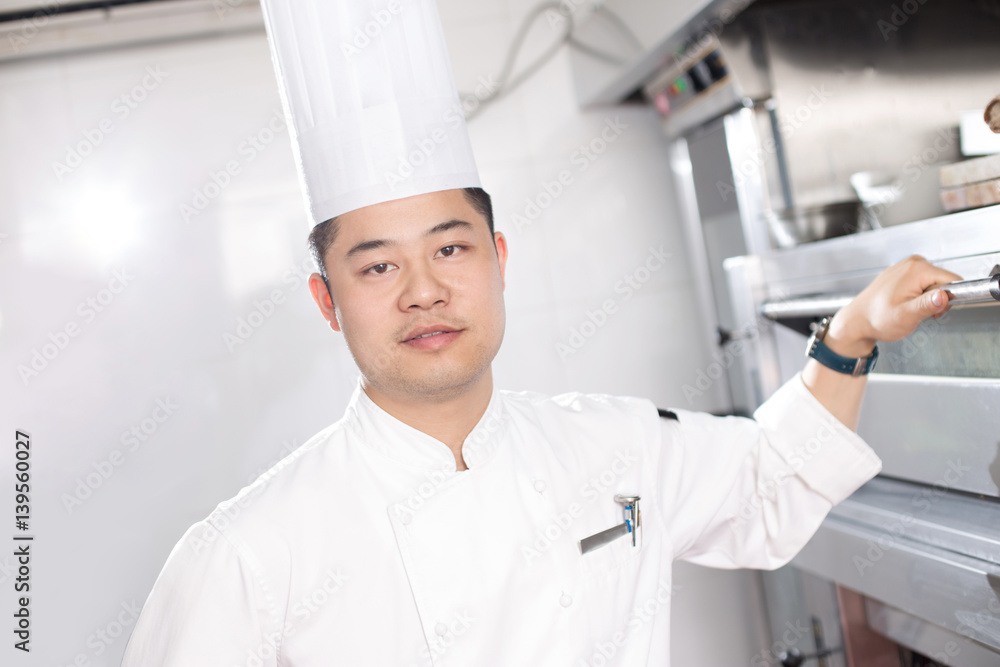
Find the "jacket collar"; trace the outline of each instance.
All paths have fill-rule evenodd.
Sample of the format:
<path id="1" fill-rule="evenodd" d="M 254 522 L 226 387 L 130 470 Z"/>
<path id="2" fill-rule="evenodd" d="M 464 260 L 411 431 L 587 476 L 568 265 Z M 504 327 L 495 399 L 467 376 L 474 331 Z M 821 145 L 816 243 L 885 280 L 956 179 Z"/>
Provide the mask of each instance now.
<path id="1" fill-rule="evenodd" d="M 455 471 L 455 461 L 453 453 L 445 443 L 404 423 L 375 404 L 362 388 L 361 376 L 359 375 L 354 391 L 346 409 L 345 418 L 365 445 L 405 465 L 417 468 L 450 471 Z M 465 439 L 462 450 L 463 458 L 470 470 L 486 465 L 496 450 L 504 427 L 502 398 L 494 382 L 492 394 L 486 409 L 474 428 Z"/>

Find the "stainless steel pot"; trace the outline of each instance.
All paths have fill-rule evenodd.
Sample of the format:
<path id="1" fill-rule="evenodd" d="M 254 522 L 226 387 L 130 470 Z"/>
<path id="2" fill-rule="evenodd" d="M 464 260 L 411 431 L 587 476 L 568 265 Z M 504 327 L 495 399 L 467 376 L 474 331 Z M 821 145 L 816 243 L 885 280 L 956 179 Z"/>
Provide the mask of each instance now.
<path id="1" fill-rule="evenodd" d="M 765 212 L 763 216 L 768 225 L 772 241 L 779 248 L 790 248 L 803 243 L 859 232 L 859 224 L 863 211 L 861 201 L 842 201 L 819 206 Z"/>

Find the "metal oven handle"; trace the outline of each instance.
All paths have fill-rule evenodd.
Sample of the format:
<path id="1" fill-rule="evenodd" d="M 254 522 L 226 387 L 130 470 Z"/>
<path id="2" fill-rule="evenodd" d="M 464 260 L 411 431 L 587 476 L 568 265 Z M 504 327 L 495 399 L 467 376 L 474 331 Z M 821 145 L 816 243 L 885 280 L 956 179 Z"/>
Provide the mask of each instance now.
<path id="1" fill-rule="evenodd" d="M 818 317 L 832 315 L 854 298 L 854 294 L 821 295 L 766 302 L 761 306 L 761 315 L 773 320 Z M 952 307 L 972 305 L 1000 305 L 1000 264 L 991 269 L 989 277 L 981 279 L 961 281 L 938 286 L 949 293 Z"/>

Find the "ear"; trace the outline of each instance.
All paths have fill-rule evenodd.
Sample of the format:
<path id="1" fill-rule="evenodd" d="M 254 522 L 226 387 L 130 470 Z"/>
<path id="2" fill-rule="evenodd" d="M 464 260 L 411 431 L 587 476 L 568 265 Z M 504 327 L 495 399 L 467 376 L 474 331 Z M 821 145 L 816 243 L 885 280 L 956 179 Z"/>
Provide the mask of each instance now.
<path id="1" fill-rule="evenodd" d="M 341 331 L 332 299 L 326 284 L 321 275 L 317 273 L 312 273 L 309 278 L 309 287 L 313 298 L 325 319 L 330 322 L 331 328 L 335 331 Z"/>
<path id="2" fill-rule="evenodd" d="M 507 258 L 508 250 L 505 237 L 502 232 L 494 232 L 494 241 L 497 253 L 502 286 L 505 290 L 505 267 Z"/>

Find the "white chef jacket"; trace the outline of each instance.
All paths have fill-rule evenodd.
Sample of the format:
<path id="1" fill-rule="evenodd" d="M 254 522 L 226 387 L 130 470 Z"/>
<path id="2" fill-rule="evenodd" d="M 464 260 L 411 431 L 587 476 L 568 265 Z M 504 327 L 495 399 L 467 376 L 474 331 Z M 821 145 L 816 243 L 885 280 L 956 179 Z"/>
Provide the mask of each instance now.
<path id="1" fill-rule="evenodd" d="M 324 430 L 183 534 L 158 578 L 126 648 L 124 667 L 485 666 L 668 666 L 671 565 L 676 558 L 720 568 L 775 568 L 785 563 L 806 543 L 830 509 L 878 472 L 882 463 L 864 441 L 834 418 L 795 376 L 748 419 L 676 410 L 677 420 L 660 417 L 650 400 L 578 393 L 554 396 L 494 390 L 486 411 L 462 446 L 468 471 L 456 471 L 454 455 L 445 444 L 397 420 L 371 401 L 358 384 L 342 419 Z M 622 522 L 623 505 L 613 500 L 614 493 L 640 496 L 641 517 L 634 547 L 630 533 L 583 555 L 578 541 Z"/>

